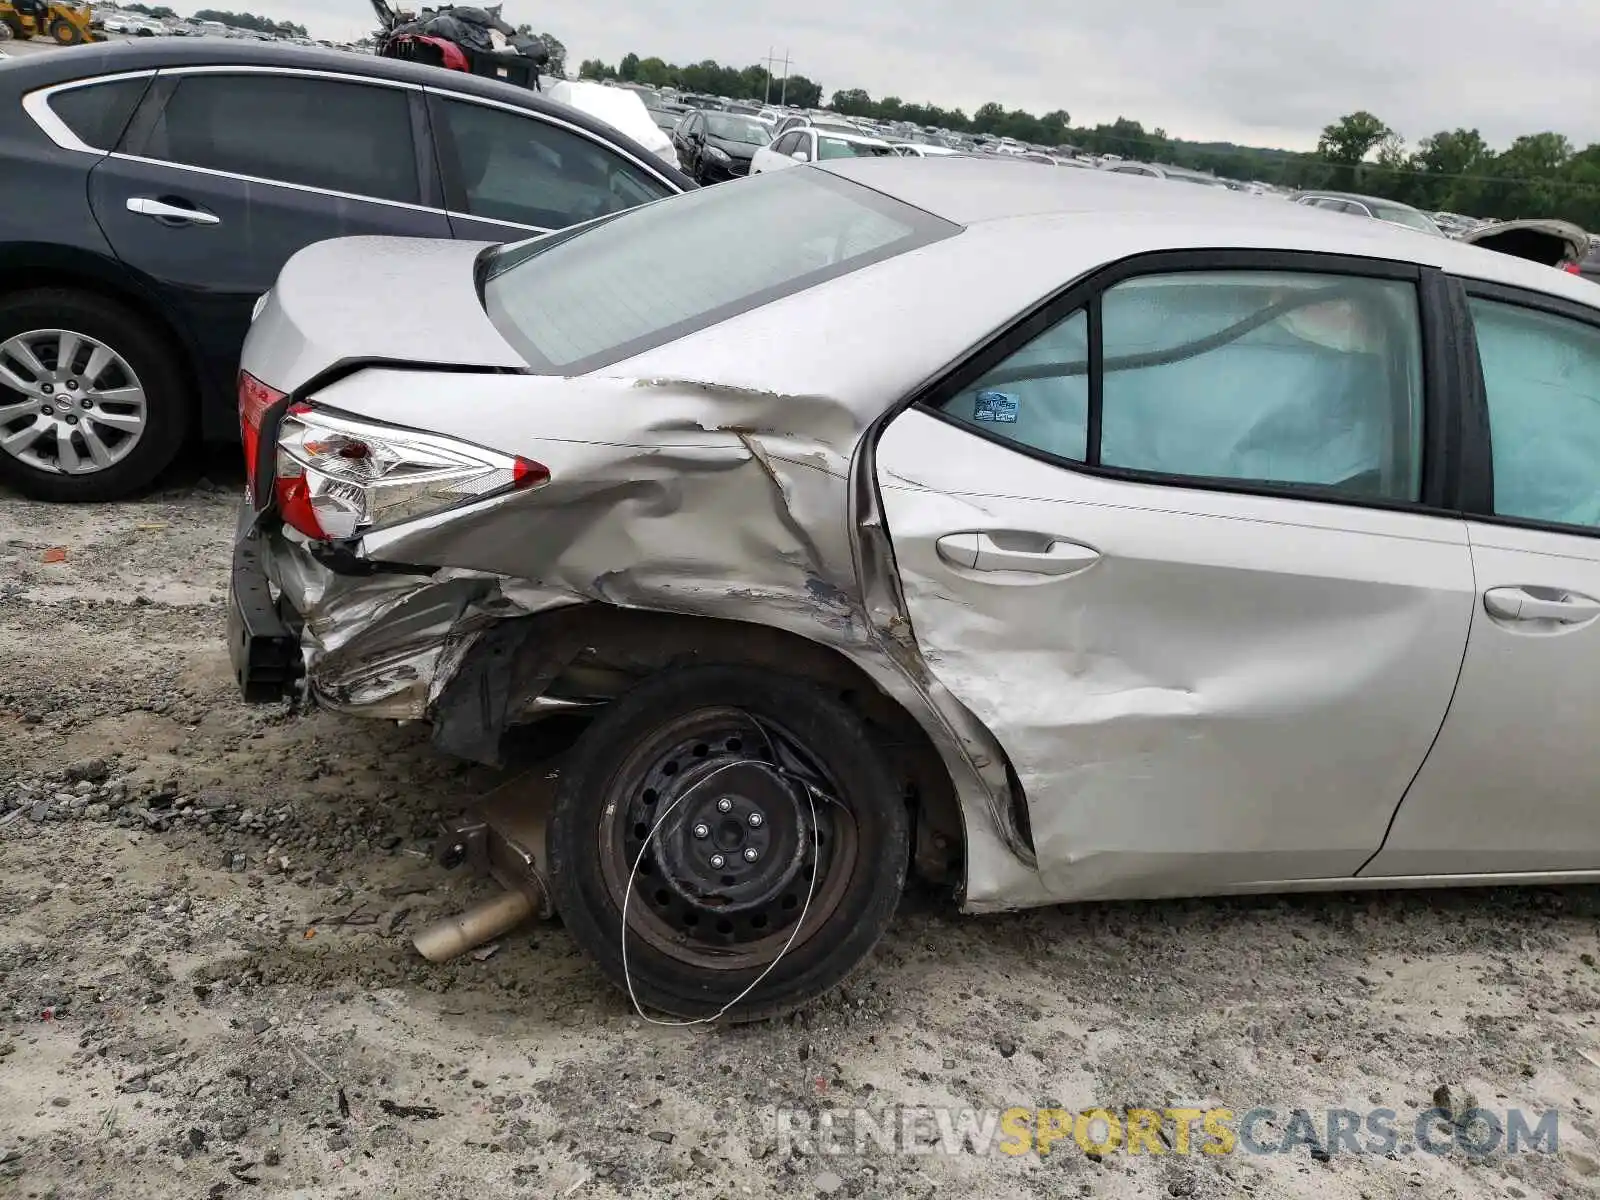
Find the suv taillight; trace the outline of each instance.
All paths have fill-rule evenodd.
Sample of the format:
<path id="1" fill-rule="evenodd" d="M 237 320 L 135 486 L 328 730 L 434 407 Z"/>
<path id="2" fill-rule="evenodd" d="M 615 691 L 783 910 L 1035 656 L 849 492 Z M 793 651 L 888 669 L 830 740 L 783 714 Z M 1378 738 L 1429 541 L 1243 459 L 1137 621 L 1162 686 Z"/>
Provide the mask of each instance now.
<path id="1" fill-rule="evenodd" d="M 286 395 L 270 387 L 242 370 L 238 377 L 238 410 L 250 492 L 254 496 L 262 425 L 268 411 Z"/>
<path id="2" fill-rule="evenodd" d="M 436 434 L 375 424 L 299 402 L 288 409 L 277 430 L 273 491 L 282 520 L 309 537 L 318 540 L 358 537 L 373 527 L 409 520 L 516 489 L 544 484 L 551 474 L 542 464 Z"/>

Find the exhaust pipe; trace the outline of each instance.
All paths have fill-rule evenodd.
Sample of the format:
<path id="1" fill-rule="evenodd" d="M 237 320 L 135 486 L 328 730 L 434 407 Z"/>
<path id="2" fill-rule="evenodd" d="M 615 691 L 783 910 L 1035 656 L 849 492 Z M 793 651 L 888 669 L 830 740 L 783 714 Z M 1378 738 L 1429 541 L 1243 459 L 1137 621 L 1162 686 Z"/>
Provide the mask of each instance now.
<path id="1" fill-rule="evenodd" d="M 419 931 L 413 938 L 414 947 L 430 962 L 443 963 L 513 930 L 535 912 L 537 904 L 525 891 L 513 888 L 480 902 L 457 915 L 439 920 Z"/>

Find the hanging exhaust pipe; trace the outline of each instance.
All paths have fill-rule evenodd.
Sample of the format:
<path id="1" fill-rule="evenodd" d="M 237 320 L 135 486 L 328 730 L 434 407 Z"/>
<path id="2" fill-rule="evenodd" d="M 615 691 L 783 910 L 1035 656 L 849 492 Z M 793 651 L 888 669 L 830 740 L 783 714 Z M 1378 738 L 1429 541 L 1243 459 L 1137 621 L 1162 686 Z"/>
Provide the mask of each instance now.
<path id="1" fill-rule="evenodd" d="M 413 946 L 430 962 L 443 963 L 510 932 L 535 913 L 539 906 L 522 889 L 511 888 L 478 903 L 456 915 L 439 920 L 421 929 L 413 938 Z"/>
<path id="2" fill-rule="evenodd" d="M 435 860 L 445 868 L 466 866 L 499 882 L 505 890 L 454 915 L 434 922 L 418 931 L 412 939 L 415 949 L 431 962 L 443 963 L 506 934 L 531 917 L 550 918 L 554 913 L 548 881 L 545 828 L 560 766 L 546 762 L 501 785 L 480 800 L 472 813 L 446 826 L 435 850 Z"/>

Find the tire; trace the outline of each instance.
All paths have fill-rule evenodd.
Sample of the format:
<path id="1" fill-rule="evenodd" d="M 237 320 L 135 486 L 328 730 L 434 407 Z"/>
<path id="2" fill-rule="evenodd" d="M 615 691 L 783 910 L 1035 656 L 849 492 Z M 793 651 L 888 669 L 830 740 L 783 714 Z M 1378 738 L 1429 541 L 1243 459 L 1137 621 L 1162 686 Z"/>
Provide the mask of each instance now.
<path id="1" fill-rule="evenodd" d="M 52 288 L 11 294 L 0 299 L 0 366 L 18 374 L 16 362 L 3 350 L 10 340 L 41 331 L 65 330 L 102 345 L 122 361 L 97 377 L 114 385 L 130 373 L 143 392 L 143 425 L 132 442 L 124 445 L 122 429 L 94 424 L 103 447 L 111 440 L 114 460 L 104 466 L 70 474 L 50 465 L 54 460 L 48 433 L 32 445 L 33 462 L 0 448 L 0 481 L 34 499 L 59 502 L 98 502 L 124 498 L 149 484 L 169 465 L 187 439 L 193 416 L 193 396 L 173 347 L 157 328 L 116 302 L 86 291 Z M 0 439 L 19 428 L 26 415 L 7 422 L 4 409 L 19 402 L 19 394 L 0 382 Z M 81 460 L 89 454 L 81 436 L 72 442 Z M 48 406 L 58 411 L 51 421 L 68 409 L 57 404 Z M 88 360 L 81 352 L 76 361 L 86 369 Z M 115 401 L 107 411 L 109 417 L 117 408 Z"/>
<path id="2" fill-rule="evenodd" d="M 890 923 L 904 885 L 909 857 L 909 816 L 895 783 L 858 718 L 834 697 L 810 683 L 743 666 L 696 666 L 662 671 L 612 703 L 579 739 L 564 768 L 548 833 L 552 895 L 567 930 L 613 982 L 626 991 L 629 975 L 639 1004 L 681 1018 L 710 1018 L 753 983 L 775 958 L 778 964 L 725 1015 L 732 1022 L 759 1020 L 792 1011 L 837 986 L 868 956 Z M 738 874 L 712 880 L 722 904 L 697 904 L 692 875 L 704 871 L 721 845 Z M 622 964 L 622 897 L 638 846 L 644 858 L 628 900 L 627 972 Z M 743 737 L 704 733 L 725 721 L 750 732 Z M 759 838 L 765 857 L 753 865 L 739 862 Z M 793 782 L 798 775 L 816 780 L 824 798 Z M 641 804 L 656 816 L 646 843 Z M 763 829 L 749 829 L 765 813 Z"/>
<path id="3" fill-rule="evenodd" d="M 52 38 L 58 45 L 69 46 L 78 44 L 84 40 L 82 31 L 75 25 L 63 18 L 58 17 L 50 24 L 49 31 Z"/>

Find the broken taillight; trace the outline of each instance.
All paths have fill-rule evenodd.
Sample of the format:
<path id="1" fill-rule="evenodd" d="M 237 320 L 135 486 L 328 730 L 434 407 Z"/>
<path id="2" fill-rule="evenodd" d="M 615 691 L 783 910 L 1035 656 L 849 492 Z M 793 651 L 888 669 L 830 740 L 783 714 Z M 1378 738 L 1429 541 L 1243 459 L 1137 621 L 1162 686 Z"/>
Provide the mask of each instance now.
<path id="1" fill-rule="evenodd" d="M 355 538 L 375 527 L 416 518 L 520 488 L 538 486 L 551 478 L 547 468 L 536 462 L 439 435 L 371 423 L 302 403 L 290 406 L 277 430 L 274 488 L 278 509 L 285 522 L 314 540 Z"/>
<path id="2" fill-rule="evenodd" d="M 238 377 L 238 406 L 249 488 L 253 496 L 258 462 L 261 429 L 267 413 L 284 395 L 242 370 Z"/>

